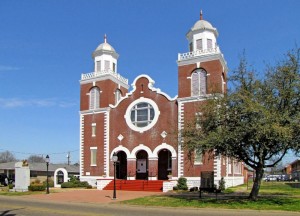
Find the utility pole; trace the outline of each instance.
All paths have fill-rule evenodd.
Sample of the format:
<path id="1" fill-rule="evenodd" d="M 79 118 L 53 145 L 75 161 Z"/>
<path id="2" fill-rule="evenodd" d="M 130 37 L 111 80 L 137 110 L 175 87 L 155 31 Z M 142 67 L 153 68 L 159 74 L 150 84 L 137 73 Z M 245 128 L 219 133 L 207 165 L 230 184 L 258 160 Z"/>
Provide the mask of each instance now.
<path id="1" fill-rule="evenodd" d="M 68 165 L 70 165 L 70 152 L 68 152 L 67 157 L 68 161 Z"/>

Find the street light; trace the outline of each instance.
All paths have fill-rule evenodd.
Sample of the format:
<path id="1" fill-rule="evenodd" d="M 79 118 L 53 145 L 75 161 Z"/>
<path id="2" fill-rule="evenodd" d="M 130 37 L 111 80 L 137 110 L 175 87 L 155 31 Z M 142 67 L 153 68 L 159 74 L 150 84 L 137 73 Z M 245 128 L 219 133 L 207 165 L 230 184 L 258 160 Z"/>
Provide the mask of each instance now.
<path id="1" fill-rule="evenodd" d="M 48 173 L 48 169 L 50 160 L 49 155 L 47 155 L 45 161 L 46 161 L 47 173 L 47 179 L 46 183 L 48 183 L 46 185 L 47 189 L 46 194 L 49 194 L 49 188 Z"/>
<path id="2" fill-rule="evenodd" d="M 112 159 L 114 167 L 114 188 L 113 195 L 113 199 L 116 199 L 116 164 L 118 160 L 118 157 L 116 153 L 114 151 L 113 157 L 112 155 Z"/>

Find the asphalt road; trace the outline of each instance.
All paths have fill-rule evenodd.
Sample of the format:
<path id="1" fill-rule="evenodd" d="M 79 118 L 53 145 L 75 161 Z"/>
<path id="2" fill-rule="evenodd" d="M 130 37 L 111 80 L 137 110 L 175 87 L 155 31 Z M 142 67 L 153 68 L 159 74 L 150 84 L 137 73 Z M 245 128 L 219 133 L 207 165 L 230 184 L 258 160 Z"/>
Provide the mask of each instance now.
<path id="1" fill-rule="evenodd" d="M 124 205 L 119 203 L 109 204 L 72 203 L 47 201 L 40 201 L 27 199 L 16 197 L 0 196 L 0 216 L 95 216 L 160 216 L 168 215 L 173 216 L 199 216 L 203 215 L 208 216 L 233 216 L 237 215 L 248 216 L 258 215 L 265 216 L 293 216 L 300 215 L 300 213 L 273 211 L 263 211 L 241 210 L 215 209 L 199 209 L 177 208 L 150 207 L 132 206 Z"/>

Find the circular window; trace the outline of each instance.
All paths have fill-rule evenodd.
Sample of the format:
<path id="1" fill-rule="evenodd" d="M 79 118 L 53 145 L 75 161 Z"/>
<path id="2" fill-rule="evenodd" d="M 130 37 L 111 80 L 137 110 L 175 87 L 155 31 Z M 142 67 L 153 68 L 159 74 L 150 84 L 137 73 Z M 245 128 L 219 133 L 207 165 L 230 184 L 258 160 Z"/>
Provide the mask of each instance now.
<path id="1" fill-rule="evenodd" d="M 127 123 L 130 128 L 136 131 L 143 132 L 151 128 L 157 121 L 160 113 L 157 106 L 155 102 L 150 99 L 144 98 L 140 98 L 128 106 L 125 117 Z"/>

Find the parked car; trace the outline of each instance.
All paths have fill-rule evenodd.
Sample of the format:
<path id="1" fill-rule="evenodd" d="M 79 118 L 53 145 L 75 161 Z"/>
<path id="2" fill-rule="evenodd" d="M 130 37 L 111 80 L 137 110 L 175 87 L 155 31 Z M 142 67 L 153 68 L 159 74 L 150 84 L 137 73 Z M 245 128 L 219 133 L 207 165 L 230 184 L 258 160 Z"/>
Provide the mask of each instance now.
<path id="1" fill-rule="evenodd" d="M 9 179 L 6 174 L 2 173 L 0 173 L 0 184 L 6 186 L 9 184 Z"/>
<path id="2" fill-rule="evenodd" d="M 266 181 L 278 181 L 278 179 L 282 176 L 280 175 L 268 175 L 263 179 Z"/>
<path id="3" fill-rule="evenodd" d="M 290 175 L 284 174 L 280 175 L 277 179 L 277 181 L 290 181 Z"/>

